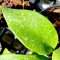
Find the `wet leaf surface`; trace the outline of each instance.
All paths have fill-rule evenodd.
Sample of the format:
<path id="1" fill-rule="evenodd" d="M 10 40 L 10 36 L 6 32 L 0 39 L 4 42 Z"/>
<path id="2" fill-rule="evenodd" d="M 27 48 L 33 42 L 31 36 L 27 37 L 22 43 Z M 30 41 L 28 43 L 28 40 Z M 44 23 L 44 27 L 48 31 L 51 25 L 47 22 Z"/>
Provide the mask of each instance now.
<path id="1" fill-rule="evenodd" d="M 46 18 L 40 14 L 39 13 L 28 10 L 19 10 L 13 9 L 3 8 L 3 12 L 4 18 L 5 18 L 7 23 L 9 27 L 13 32 L 16 36 L 17 37 L 17 39 L 18 37 L 21 42 L 22 43 L 29 49 L 33 51 L 33 52 L 37 52 L 39 54 L 43 55 L 48 54 L 53 51 L 56 46 L 58 42 L 58 38 L 57 33 L 51 22 Z"/>

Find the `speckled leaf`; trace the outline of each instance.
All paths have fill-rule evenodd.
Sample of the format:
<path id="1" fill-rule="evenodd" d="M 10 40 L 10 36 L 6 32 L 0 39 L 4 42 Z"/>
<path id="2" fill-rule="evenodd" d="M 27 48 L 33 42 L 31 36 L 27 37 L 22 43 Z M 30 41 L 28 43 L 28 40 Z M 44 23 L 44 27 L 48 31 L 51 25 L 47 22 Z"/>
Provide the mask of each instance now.
<path id="1" fill-rule="evenodd" d="M 4 55 L 0 55 L 0 60 L 50 60 L 52 59 L 47 57 L 36 55 L 22 55 L 10 54 L 2 54 Z"/>
<path id="2" fill-rule="evenodd" d="M 5 8 L 3 8 L 3 12 L 4 18 L 5 18 L 7 23 L 9 27 L 20 41 L 29 49 L 32 50 L 32 51 L 42 55 L 48 54 L 53 51 L 56 46 L 58 42 L 58 38 L 57 33 L 55 29 L 49 20 L 40 14 L 36 12 L 28 10 L 20 10 Z"/>
<path id="3" fill-rule="evenodd" d="M 60 60 L 60 48 L 56 49 L 53 53 L 52 58 L 52 60 Z"/>

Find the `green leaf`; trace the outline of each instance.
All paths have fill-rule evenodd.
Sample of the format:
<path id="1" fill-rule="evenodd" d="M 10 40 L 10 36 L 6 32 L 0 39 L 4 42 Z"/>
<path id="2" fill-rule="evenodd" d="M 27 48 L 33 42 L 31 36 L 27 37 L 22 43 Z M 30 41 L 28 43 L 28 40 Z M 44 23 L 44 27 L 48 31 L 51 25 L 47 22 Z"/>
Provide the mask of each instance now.
<path id="1" fill-rule="evenodd" d="M 2 11 L 0 6 L 0 21 L 2 17 L 1 14 L 2 16 Z"/>
<path id="2" fill-rule="evenodd" d="M 9 28 L 11 29 L 16 36 L 20 41 L 22 43 L 29 49 L 32 50 L 32 51 L 42 55 L 48 54 L 53 51 L 56 46 L 58 42 L 58 36 L 56 31 L 54 27 L 50 21 L 42 15 L 36 12 L 28 10 L 20 10 L 14 9 L 4 8 L 2 9 L 4 17 L 5 18 Z"/>
<path id="3" fill-rule="evenodd" d="M 53 53 L 52 58 L 52 60 L 60 60 L 60 48 L 56 49 Z"/>
<path id="4" fill-rule="evenodd" d="M 50 60 L 52 59 L 44 56 L 34 55 L 22 55 L 10 54 L 3 54 L 5 55 L 0 55 L 0 60 Z"/>
<path id="5" fill-rule="evenodd" d="M 12 53 L 8 51 L 6 47 L 3 53 L 3 54 L 7 54 Z"/>

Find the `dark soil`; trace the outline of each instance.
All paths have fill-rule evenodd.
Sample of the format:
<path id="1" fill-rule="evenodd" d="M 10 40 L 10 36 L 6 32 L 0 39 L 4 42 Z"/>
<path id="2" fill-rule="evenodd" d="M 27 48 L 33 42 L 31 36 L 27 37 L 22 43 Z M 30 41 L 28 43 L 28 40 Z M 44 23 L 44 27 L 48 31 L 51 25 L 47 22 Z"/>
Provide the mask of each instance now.
<path id="1" fill-rule="evenodd" d="M 32 6 L 30 6 L 29 0 L 1 0 L 0 3 L 1 4 L 5 5 L 7 7 L 17 9 L 32 9 Z"/>

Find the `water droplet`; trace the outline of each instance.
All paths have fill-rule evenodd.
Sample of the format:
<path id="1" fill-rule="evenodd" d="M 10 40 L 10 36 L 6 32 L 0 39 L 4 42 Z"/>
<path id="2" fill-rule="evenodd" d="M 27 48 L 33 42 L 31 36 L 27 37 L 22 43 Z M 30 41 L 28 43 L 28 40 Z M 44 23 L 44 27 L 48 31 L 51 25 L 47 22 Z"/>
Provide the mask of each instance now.
<path id="1" fill-rule="evenodd" d="M 34 42 L 36 41 L 32 40 L 33 43 L 36 43 Z"/>
<path id="2" fill-rule="evenodd" d="M 24 14 L 22 10 L 22 12 L 22 17 Z"/>
<path id="3" fill-rule="evenodd" d="M 15 31 L 18 32 L 18 29 Z"/>
<path id="4" fill-rule="evenodd" d="M 30 60 L 28 58 L 24 58 L 24 60 Z"/>
<path id="5" fill-rule="evenodd" d="M 23 38 L 27 41 L 28 41 L 28 37 Z"/>
<path id="6" fill-rule="evenodd" d="M 8 18 L 10 18 L 12 17 L 8 15 Z"/>
<path id="7" fill-rule="evenodd" d="M 35 44 L 32 45 L 35 46 Z"/>
<path id="8" fill-rule="evenodd" d="M 26 17 L 23 17 L 24 20 L 26 20 Z"/>
<path id="9" fill-rule="evenodd" d="M 23 28 L 25 26 L 21 25 L 19 25 Z"/>
<path id="10" fill-rule="evenodd" d="M 32 16 L 32 14 L 29 14 L 29 16 Z"/>
<path id="11" fill-rule="evenodd" d="M 32 22 L 34 23 L 35 20 L 33 18 Z"/>
<path id="12" fill-rule="evenodd" d="M 36 45 L 33 43 L 32 46 L 32 48 Z"/>
<path id="13" fill-rule="evenodd" d="M 38 27 L 35 23 L 35 27 L 38 28 Z"/>

